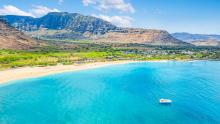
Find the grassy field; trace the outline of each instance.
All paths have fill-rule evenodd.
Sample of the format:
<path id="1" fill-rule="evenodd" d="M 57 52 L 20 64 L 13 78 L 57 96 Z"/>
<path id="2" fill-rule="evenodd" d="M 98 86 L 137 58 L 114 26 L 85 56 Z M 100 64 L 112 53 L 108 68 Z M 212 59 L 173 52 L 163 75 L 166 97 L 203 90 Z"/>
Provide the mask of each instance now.
<path id="1" fill-rule="evenodd" d="M 112 61 L 117 60 L 124 59 L 128 60 L 133 58 L 136 59 L 140 56 L 133 54 L 124 54 L 121 52 L 95 52 L 97 51 L 89 52 L 78 52 L 66 51 L 46 52 L 21 51 L 1 50 L 0 51 L 0 69 L 11 68 L 27 66 L 44 66 L 60 64 L 69 64 L 86 62 L 103 61 Z"/>
<path id="2" fill-rule="evenodd" d="M 54 47 L 44 48 L 28 51 L 3 50 L 0 50 L 0 70 L 11 68 L 14 68 L 28 66 L 45 66 L 61 64 L 68 65 L 66 64 L 81 63 L 100 61 L 106 61 L 129 60 L 180 60 L 203 59 L 220 59 L 220 52 L 219 48 L 181 48 L 173 47 L 149 46 L 134 44 L 97 44 L 79 43 L 71 44 L 69 48 L 60 46 L 61 47 L 52 46 Z M 58 46 L 60 44 L 55 44 Z"/>

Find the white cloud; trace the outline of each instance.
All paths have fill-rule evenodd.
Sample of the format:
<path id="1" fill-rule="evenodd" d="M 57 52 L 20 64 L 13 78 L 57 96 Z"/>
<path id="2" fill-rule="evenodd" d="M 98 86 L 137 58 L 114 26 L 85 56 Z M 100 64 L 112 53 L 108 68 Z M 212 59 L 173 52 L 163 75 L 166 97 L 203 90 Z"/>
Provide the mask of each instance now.
<path id="1" fill-rule="evenodd" d="M 96 0 L 82 0 L 84 6 L 89 6 L 89 4 L 96 4 Z"/>
<path id="2" fill-rule="evenodd" d="M 58 4 L 61 5 L 64 1 L 65 0 L 58 0 Z"/>
<path id="3" fill-rule="evenodd" d="M 35 5 L 28 11 L 24 11 L 12 5 L 4 5 L 3 8 L 0 8 L 0 15 L 15 15 L 26 16 L 39 17 L 44 15 L 50 12 L 59 12 L 59 10 L 57 9 L 53 9 L 43 6 L 39 6 Z"/>
<path id="4" fill-rule="evenodd" d="M 32 13 L 27 12 L 23 11 L 16 7 L 11 5 L 4 5 L 3 8 L 0 9 L 0 15 L 14 15 L 29 16 L 33 16 Z"/>
<path id="5" fill-rule="evenodd" d="M 113 16 L 101 15 L 103 14 L 97 15 L 93 14 L 92 16 L 99 18 L 100 18 L 113 24 L 120 27 L 131 27 L 132 26 L 133 18 L 132 18 L 128 16 Z"/>
<path id="6" fill-rule="evenodd" d="M 57 9 L 49 8 L 44 6 L 34 5 L 32 9 L 30 11 L 35 17 L 39 17 L 44 15 L 50 12 L 61 12 Z"/>
<path id="7" fill-rule="evenodd" d="M 98 7 L 98 9 L 103 10 L 101 11 L 105 10 L 104 11 L 113 9 L 118 10 L 121 12 L 124 12 L 135 13 L 135 10 L 131 3 L 127 2 L 127 3 L 123 0 L 82 0 L 82 1 L 84 5 L 85 6 L 94 5 Z"/>

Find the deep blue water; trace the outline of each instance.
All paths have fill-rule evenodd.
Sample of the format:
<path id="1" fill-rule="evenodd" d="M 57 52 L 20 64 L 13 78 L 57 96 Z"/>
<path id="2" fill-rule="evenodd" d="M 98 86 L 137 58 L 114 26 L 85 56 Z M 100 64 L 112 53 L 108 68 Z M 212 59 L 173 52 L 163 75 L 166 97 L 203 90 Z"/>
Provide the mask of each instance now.
<path id="1" fill-rule="evenodd" d="M 220 124 L 220 61 L 178 62 L 171 62 L 143 63 L 138 63 L 108 66 L 101 68 L 58 74 L 32 79 L 27 79 L 8 83 L 10 84 L 0 86 L 0 124 Z M 161 98 L 168 98 L 173 100 L 172 105 L 161 105 L 157 102 Z"/>

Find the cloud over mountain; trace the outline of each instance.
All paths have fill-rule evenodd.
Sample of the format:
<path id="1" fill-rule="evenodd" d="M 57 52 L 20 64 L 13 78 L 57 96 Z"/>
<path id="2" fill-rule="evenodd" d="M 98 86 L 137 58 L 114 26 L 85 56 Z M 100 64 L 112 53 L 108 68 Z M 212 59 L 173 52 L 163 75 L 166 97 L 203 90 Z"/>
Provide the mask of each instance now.
<path id="1" fill-rule="evenodd" d="M 26 12 L 12 5 L 4 5 L 3 8 L 0 9 L 0 15 L 16 15 L 29 16 L 33 16 L 32 13 L 28 12 Z"/>
<path id="2" fill-rule="evenodd" d="M 44 15 L 50 12 L 60 12 L 58 9 L 50 8 L 44 6 L 38 5 L 33 5 L 33 7 L 30 11 L 35 17 L 39 17 Z"/>
<path id="3" fill-rule="evenodd" d="M 1 8 L 0 9 L 0 15 L 16 15 L 25 16 L 40 17 L 50 12 L 59 12 L 59 10 L 54 8 L 49 8 L 45 6 L 37 5 L 33 5 L 32 8 L 27 11 L 22 10 L 20 9 L 15 6 L 11 5 L 5 5 Z"/>
<path id="4" fill-rule="evenodd" d="M 135 10 L 131 3 L 127 2 L 126 2 L 123 0 L 82 0 L 82 1 L 84 5 L 84 6 L 95 5 L 98 9 L 103 11 L 112 10 L 117 10 L 121 12 L 135 13 Z"/>
<path id="5" fill-rule="evenodd" d="M 132 18 L 128 16 L 113 16 L 101 15 L 103 14 L 97 15 L 93 14 L 92 16 L 94 16 L 98 18 L 100 18 L 106 21 L 111 22 L 111 23 L 120 27 L 131 27 L 132 26 L 133 18 Z"/>

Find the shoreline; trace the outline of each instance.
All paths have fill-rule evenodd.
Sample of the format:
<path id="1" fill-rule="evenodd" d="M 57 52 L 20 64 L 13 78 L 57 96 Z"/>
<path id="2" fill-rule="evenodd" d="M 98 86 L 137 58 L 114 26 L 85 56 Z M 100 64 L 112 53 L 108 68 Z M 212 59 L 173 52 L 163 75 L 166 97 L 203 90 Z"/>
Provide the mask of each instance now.
<path id="1" fill-rule="evenodd" d="M 9 83 L 12 81 L 23 79 L 31 78 L 35 78 L 48 75 L 60 73 L 67 72 L 78 71 L 82 70 L 93 69 L 102 67 L 106 66 L 124 64 L 134 63 L 143 62 L 148 62 L 146 61 L 135 61 L 129 60 L 131 61 L 120 61 L 102 62 L 98 62 L 81 64 L 63 65 L 50 66 L 42 67 L 24 67 L 13 69 L 11 69 L 0 71 L 0 85 Z"/>
<path id="2" fill-rule="evenodd" d="M 83 70 L 92 69 L 108 66 L 113 65 L 125 64 L 134 63 L 153 62 L 164 62 L 173 61 L 171 60 L 160 60 L 144 61 L 126 60 L 122 60 L 124 61 L 111 61 L 101 62 L 87 63 L 81 64 L 63 65 L 50 66 L 42 67 L 23 67 L 19 68 L 11 69 L 0 71 L 0 85 L 7 84 L 13 81 L 30 78 L 35 78 L 48 75 L 61 73 L 66 72 L 70 72 Z M 193 61 L 191 60 L 180 60 L 183 61 Z M 199 61 L 197 60 L 192 60 L 195 61 Z"/>

